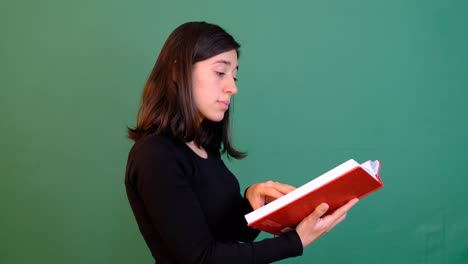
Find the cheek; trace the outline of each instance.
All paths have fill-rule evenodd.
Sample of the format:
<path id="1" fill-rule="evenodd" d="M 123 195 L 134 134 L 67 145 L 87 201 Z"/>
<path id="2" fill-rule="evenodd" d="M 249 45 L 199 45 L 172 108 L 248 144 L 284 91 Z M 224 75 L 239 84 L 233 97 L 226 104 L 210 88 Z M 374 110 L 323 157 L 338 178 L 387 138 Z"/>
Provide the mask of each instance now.
<path id="1" fill-rule="evenodd" d="M 196 92 L 201 99 L 205 98 L 207 99 L 211 97 L 216 97 L 218 91 L 216 87 L 220 87 L 219 83 L 215 80 L 209 79 L 205 79 L 198 82 L 197 81 L 197 86 L 195 87 L 194 92 Z"/>
<path id="2" fill-rule="evenodd" d="M 194 102 L 197 108 L 200 110 L 204 109 L 209 103 L 210 102 L 213 95 L 210 93 L 207 85 L 203 83 L 198 83 L 198 85 L 194 88 L 193 92 L 193 96 Z"/>
<path id="3" fill-rule="evenodd" d="M 195 78 L 192 82 L 192 92 L 195 102 L 197 102 L 203 97 L 203 93 L 205 85 L 203 81 L 199 78 Z"/>

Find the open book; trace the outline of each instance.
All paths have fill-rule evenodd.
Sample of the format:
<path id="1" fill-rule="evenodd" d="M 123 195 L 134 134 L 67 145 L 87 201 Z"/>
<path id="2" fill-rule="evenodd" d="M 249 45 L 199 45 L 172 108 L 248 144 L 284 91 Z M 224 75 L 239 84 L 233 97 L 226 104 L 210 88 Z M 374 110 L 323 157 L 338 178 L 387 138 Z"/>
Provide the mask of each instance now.
<path id="1" fill-rule="evenodd" d="M 367 161 L 361 164 L 352 159 L 347 161 L 289 193 L 264 206 L 245 215 L 248 225 L 254 228 L 268 232 L 277 235 L 288 231 L 296 225 L 309 214 L 313 212 L 318 205 L 322 203 L 327 203 L 329 208 L 326 214 L 329 214 L 355 197 L 360 199 L 384 186 L 379 176 L 381 164 L 381 161 Z"/>

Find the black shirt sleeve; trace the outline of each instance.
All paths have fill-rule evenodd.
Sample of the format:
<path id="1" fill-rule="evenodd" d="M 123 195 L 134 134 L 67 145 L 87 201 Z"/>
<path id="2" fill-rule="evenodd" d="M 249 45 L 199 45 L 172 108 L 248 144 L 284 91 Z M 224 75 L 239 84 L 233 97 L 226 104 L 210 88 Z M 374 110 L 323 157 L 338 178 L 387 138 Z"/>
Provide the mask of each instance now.
<path id="1" fill-rule="evenodd" d="M 161 141 L 157 145 L 147 144 L 135 149 L 133 154 L 129 158 L 127 169 L 126 184 L 128 197 L 142 234 L 156 260 L 161 263 L 267 263 L 302 254 L 302 244 L 296 232 L 292 231 L 282 236 L 255 242 L 251 241 L 257 236 L 258 232 L 245 226 L 239 232 L 240 240 L 247 241 L 242 243 L 235 240 L 231 241 L 220 241 L 216 240 L 206 221 L 205 213 L 193 189 L 193 184 L 187 176 L 192 169 L 176 150 L 166 141 Z M 251 210 L 247 200 L 243 200 L 246 211 Z"/>
<path id="2" fill-rule="evenodd" d="M 244 195 L 244 199 L 243 197 L 241 203 L 242 204 L 240 213 L 238 214 L 243 217 L 242 218 L 242 223 L 240 227 L 239 233 L 238 240 L 244 242 L 248 242 L 252 241 L 259 235 L 260 231 L 251 227 L 247 226 L 247 222 L 243 216 L 248 213 L 249 213 L 254 210 L 253 209 L 248 200 L 247 200 Z"/>

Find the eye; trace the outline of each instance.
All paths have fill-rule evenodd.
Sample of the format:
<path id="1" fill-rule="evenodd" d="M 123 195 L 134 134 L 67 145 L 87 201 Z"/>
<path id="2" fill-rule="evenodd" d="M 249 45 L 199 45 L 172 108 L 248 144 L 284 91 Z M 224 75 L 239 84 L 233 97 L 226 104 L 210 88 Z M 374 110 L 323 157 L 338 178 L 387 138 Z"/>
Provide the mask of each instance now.
<path id="1" fill-rule="evenodd" d="M 226 73 L 219 71 L 215 71 L 215 74 L 221 78 L 227 75 L 226 74 Z M 237 77 L 235 76 L 233 76 L 234 81 L 237 82 Z"/>
<path id="2" fill-rule="evenodd" d="M 220 77 L 222 77 L 226 75 L 224 72 L 215 71 L 216 74 Z"/>

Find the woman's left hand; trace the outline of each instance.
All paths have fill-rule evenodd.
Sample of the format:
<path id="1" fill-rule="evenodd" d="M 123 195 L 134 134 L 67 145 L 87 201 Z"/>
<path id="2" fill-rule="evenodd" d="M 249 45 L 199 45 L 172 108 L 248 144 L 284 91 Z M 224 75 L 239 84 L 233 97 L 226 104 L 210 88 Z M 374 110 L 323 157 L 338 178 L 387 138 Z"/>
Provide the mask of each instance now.
<path id="1" fill-rule="evenodd" d="M 257 209 L 270 202 L 286 194 L 295 189 L 293 186 L 276 182 L 270 181 L 266 181 L 268 182 L 258 183 L 253 185 L 248 188 L 245 195 L 253 209 Z"/>

